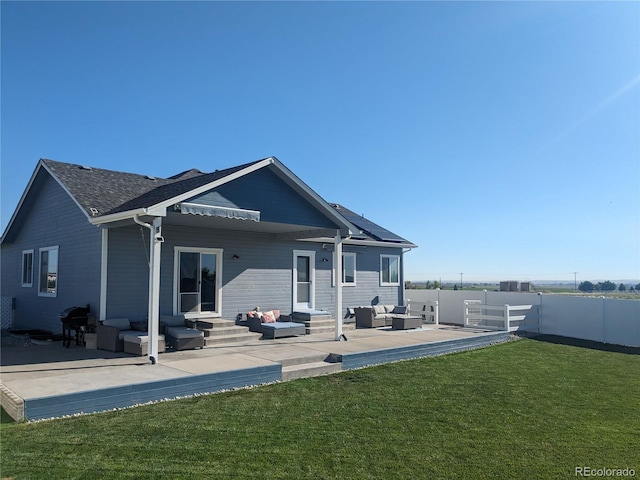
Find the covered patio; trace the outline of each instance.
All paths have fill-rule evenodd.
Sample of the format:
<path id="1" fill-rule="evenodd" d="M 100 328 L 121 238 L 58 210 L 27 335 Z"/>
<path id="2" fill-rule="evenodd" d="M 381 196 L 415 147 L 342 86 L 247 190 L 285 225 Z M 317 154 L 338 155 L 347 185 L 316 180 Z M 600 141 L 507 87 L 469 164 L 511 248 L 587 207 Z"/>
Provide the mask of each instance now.
<path id="1" fill-rule="evenodd" d="M 333 333 L 268 340 L 254 340 L 202 349 L 163 353 L 159 364 L 151 365 L 146 358 L 127 354 L 87 349 L 77 346 L 66 349 L 58 342 L 25 346 L 4 346 L 1 352 L 2 382 L 0 389 L 2 407 L 16 420 L 36 420 L 129 407 L 139 404 L 253 386 L 403 360 L 438 355 L 487 346 L 506 341 L 512 336 L 508 333 L 446 325 L 425 325 L 421 328 L 412 330 L 372 329 L 358 329 L 349 333 L 349 341 L 336 342 Z"/>

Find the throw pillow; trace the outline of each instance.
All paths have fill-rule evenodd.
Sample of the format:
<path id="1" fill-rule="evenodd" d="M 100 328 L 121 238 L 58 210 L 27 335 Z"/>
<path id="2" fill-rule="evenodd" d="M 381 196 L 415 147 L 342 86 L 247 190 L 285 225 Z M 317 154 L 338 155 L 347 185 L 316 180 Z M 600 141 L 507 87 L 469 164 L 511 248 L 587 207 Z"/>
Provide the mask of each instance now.
<path id="1" fill-rule="evenodd" d="M 273 311 L 266 311 L 268 312 L 264 312 L 262 318 L 262 323 L 274 323 L 276 320 Z"/>

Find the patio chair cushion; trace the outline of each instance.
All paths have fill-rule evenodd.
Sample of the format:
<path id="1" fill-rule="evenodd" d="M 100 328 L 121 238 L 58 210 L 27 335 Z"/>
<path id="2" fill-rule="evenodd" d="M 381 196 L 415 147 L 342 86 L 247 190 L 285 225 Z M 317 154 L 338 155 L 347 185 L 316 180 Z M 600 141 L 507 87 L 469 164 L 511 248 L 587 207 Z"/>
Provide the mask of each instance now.
<path id="1" fill-rule="evenodd" d="M 298 327 L 305 327 L 305 324 L 293 322 L 270 322 L 268 323 L 263 323 L 262 326 L 263 329 L 288 329 Z"/>
<path id="2" fill-rule="evenodd" d="M 407 314 L 407 306 L 394 306 L 390 313 L 403 315 Z"/>
<path id="3" fill-rule="evenodd" d="M 384 305 L 376 305 L 373 307 L 375 315 L 382 315 L 386 313 L 386 309 Z"/>
<path id="4" fill-rule="evenodd" d="M 110 319 L 106 319 L 102 321 L 102 325 L 114 327 L 120 330 L 131 330 L 131 326 L 130 322 L 128 318 L 114 318 Z"/>
<path id="5" fill-rule="evenodd" d="M 125 342 L 134 343 L 140 345 L 147 343 L 149 339 L 148 334 L 143 333 L 139 332 L 135 334 L 129 334 L 125 335 L 123 339 Z M 160 334 L 159 333 L 158 338 L 159 341 L 164 341 L 165 339 L 164 335 Z"/>
<path id="6" fill-rule="evenodd" d="M 132 335 L 136 335 L 141 333 L 143 333 L 138 331 L 127 329 L 129 330 L 119 330 L 118 334 L 118 338 L 119 340 L 123 340 L 125 336 Z"/>

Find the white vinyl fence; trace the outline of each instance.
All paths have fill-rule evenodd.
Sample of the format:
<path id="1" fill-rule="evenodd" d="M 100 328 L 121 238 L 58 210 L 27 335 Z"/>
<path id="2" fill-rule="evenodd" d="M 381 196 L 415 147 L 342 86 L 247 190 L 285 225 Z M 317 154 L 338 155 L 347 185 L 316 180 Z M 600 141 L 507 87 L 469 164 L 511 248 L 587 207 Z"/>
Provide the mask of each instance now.
<path id="1" fill-rule="evenodd" d="M 479 327 L 498 330 L 513 331 L 524 331 L 539 332 L 539 305 L 488 305 L 482 304 L 480 300 L 464 300 L 464 327 Z"/>
<path id="2" fill-rule="evenodd" d="M 556 335 L 627 346 L 640 347 L 640 301 L 611 299 L 602 297 L 596 298 L 563 295 L 511 292 L 432 290 L 406 290 L 405 297 L 409 305 L 438 302 L 439 322 L 452 324 L 465 325 L 465 317 L 470 326 L 474 324 L 478 326 L 484 321 L 482 326 L 506 329 L 506 318 L 508 318 L 509 330 L 523 330 L 545 334 Z M 496 318 L 478 318 L 483 316 Z"/>

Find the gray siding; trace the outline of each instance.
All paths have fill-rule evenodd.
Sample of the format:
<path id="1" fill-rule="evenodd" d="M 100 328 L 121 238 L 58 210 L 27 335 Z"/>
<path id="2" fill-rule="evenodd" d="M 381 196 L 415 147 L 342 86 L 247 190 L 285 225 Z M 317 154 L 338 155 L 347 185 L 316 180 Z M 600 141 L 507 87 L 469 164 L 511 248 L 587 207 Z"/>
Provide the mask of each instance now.
<path id="1" fill-rule="evenodd" d="M 164 225 L 163 230 L 165 241 L 162 246 L 160 301 L 160 314 L 173 314 L 174 255 L 176 247 L 214 248 L 223 250 L 222 269 L 222 316 L 231 320 L 259 305 L 262 310 L 275 308 L 287 313 L 292 310 L 292 282 L 293 250 L 313 250 L 316 255 L 315 270 L 316 308 L 327 310 L 333 313 L 335 294 L 331 276 L 332 253 L 323 249 L 321 244 L 293 241 L 283 242 L 268 234 Z M 147 257 L 149 237 L 148 230 L 136 226 L 110 230 L 109 236 L 108 304 L 106 317 L 146 318 L 148 306 L 148 272 Z M 343 304 L 345 311 L 347 307 L 380 303 L 398 304 L 401 298 L 401 287 L 380 287 L 379 282 L 380 254 L 401 254 L 401 249 L 368 247 L 360 250 L 357 259 L 357 286 L 343 288 Z M 233 259 L 234 254 L 240 258 Z"/>
<path id="2" fill-rule="evenodd" d="M 148 313 L 148 291 L 149 269 L 148 265 L 149 249 L 149 229 L 136 225 L 127 227 L 109 229 L 108 240 L 107 283 L 108 291 L 105 318 L 112 318 L 127 317 L 133 320 L 147 319 Z"/>
<path id="3" fill-rule="evenodd" d="M 30 205 L 28 214 L 14 237 L 12 243 L 2 244 L 2 294 L 16 298 L 15 327 L 22 328 L 38 328 L 60 333 L 61 329 L 59 314 L 65 309 L 72 306 L 90 304 L 93 312 L 97 312 L 99 301 L 101 237 L 99 229 L 91 225 L 84 214 L 61 187 L 48 175 L 39 187 L 29 192 L 30 200 L 24 204 Z M 59 246 L 58 290 L 57 297 L 38 297 L 39 248 Z M 34 249 L 34 281 L 32 287 L 21 287 L 22 251 Z"/>
<path id="4" fill-rule="evenodd" d="M 302 199 L 299 194 L 275 174 L 267 169 L 261 169 L 199 196 L 193 198 L 188 201 L 209 205 L 256 210 L 261 211 L 261 221 L 270 222 L 315 226 L 323 228 L 336 228 L 336 225 L 323 215 L 314 207 Z"/>

